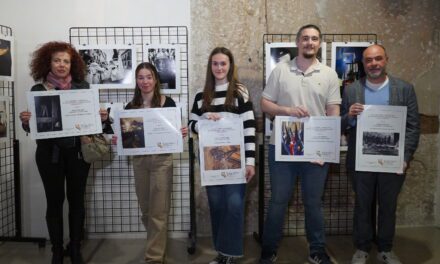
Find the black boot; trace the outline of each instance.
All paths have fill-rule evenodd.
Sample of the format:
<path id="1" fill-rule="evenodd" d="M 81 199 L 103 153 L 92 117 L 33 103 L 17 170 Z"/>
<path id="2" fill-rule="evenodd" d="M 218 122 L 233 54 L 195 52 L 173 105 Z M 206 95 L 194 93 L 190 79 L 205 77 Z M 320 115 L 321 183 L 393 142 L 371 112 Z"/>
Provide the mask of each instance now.
<path id="1" fill-rule="evenodd" d="M 72 215 L 69 214 L 69 222 L 70 242 L 68 246 L 69 248 L 69 252 L 72 264 L 81 264 L 85 263 L 82 256 L 81 251 L 81 241 L 83 240 L 84 232 L 84 216 Z"/>
<path id="2" fill-rule="evenodd" d="M 83 264 L 85 263 L 81 254 L 81 247 L 80 243 L 75 243 L 71 241 L 71 242 L 69 245 L 70 254 L 71 262 L 73 264 Z"/>
<path id="3" fill-rule="evenodd" d="M 50 239 L 52 246 L 52 259 L 51 263 L 54 264 L 62 264 L 63 262 L 63 228 L 63 219 L 61 218 L 52 218 L 46 217 L 46 220 L 49 233 Z"/>

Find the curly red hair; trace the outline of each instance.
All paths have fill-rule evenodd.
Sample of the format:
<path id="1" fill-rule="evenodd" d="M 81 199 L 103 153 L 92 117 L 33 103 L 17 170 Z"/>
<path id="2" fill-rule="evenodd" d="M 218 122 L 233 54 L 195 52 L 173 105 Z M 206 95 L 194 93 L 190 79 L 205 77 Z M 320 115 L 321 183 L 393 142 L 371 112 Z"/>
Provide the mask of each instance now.
<path id="1" fill-rule="evenodd" d="M 30 65 L 31 74 L 32 78 L 36 81 L 45 81 L 47 76 L 51 69 L 51 59 L 53 54 L 57 52 L 66 52 L 70 55 L 71 59 L 71 67 L 70 72 L 73 80 L 79 82 L 84 80 L 86 72 L 86 67 L 84 62 L 79 54 L 71 44 L 64 42 L 60 42 L 53 41 L 44 44 L 35 51 L 34 51 L 32 55 L 32 59 Z"/>

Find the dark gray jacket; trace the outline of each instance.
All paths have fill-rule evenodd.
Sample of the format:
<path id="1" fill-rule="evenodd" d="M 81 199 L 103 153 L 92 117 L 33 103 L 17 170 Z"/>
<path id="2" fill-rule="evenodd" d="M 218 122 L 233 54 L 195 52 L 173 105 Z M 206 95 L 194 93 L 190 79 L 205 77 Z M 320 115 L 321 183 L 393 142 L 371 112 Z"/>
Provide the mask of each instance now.
<path id="1" fill-rule="evenodd" d="M 406 130 L 405 135 L 404 161 L 409 162 L 417 148 L 420 134 L 420 119 L 418 109 L 417 100 L 413 85 L 402 80 L 388 75 L 390 88 L 389 105 L 402 106 L 407 106 Z M 365 77 L 345 88 L 341 108 L 341 131 L 344 132 L 344 131 L 348 132 L 348 148 L 346 165 L 348 170 L 355 170 L 356 143 L 356 126 L 350 126 L 349 121 L 348 112 L 351 105 L 355 103 L 365 104 Z"/>

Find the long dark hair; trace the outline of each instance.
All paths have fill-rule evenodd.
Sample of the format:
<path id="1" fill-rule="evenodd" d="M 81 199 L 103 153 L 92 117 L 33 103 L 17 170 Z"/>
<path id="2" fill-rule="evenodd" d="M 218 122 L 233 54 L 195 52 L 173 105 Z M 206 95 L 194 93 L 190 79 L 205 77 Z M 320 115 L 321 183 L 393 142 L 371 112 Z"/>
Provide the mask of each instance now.
<path id="1" fill-rule="evenodd" d="M 210 111 L 211 107 L 211 103 L 215 96 L 215 77 L 212 71 L 212 57 L 217 54 L 222 54 L 226 55 L 229 59 L 230 64 L 230 68 L 227 74 L 227 78 L 228 82 L 229 82 L 224 105 L 226 110 L 232 110 L 236 108 L 235 104 L 235 98 L 242 96 L 239 91 L 240 89 L 240 84 L 237 76 L 234 58 L 230 50 L 224 47 L 215 47 L 210 54 L 207 66 L 206 78 L 203 93 L 203 98 L 202 111 L 206 112 Z"/>
<path id="2" fill-rule="evenodd" d="M 153 91 L 153 96 L 151 104 L 151 107 L 160 107 L 161 105 L 161 100 L 160 85 L 159 76 L 157 70 L 154 65 L 148 62 L 144 62 L 140 64 L 139 64 L 136 69 L 135 71 L 136 85 L 133 98 L 131 103 L 132 103 L 133 108 L 141 108 L 143 105 L 143 99 L 140 88 L 139 87 L 137 83 L 137 78 L 140 70 L 145 69 L 149 70 L 152 74 L 154 79 L 156 82 L 156 84 Z"/>

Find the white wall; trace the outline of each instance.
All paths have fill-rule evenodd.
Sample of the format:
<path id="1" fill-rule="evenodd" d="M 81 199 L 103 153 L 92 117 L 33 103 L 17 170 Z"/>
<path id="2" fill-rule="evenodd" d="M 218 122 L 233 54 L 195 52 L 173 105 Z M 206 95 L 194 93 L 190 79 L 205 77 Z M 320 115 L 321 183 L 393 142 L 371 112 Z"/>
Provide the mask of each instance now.
<path id="1" fill-rule="evenodd" d="M 137 26 L 186 26 L 190 27 L 190 0 L 184 0 L 67 0 L 0 0 L 0 24 L 11 27 L 15 41 L 16 76 L 15 87 L 16 120 L 18 121 L 18 113 L 27 107 L 25 94 L 34 83 L 29 74 L 29 65 L 30 55 L 39 44 L 54 40 L 69 42 L 69 27 L 107 27 L 120 26 L 124 27 Z M 20 141 L 20 151 L 22 190 L 22 219 L 24 236 L 47 236 L 47 229 L 45 223 L 45 212 L 46 208 L 44 192 L 34 159 L 35 143 L 17 126 L 17 137 Z"/>

